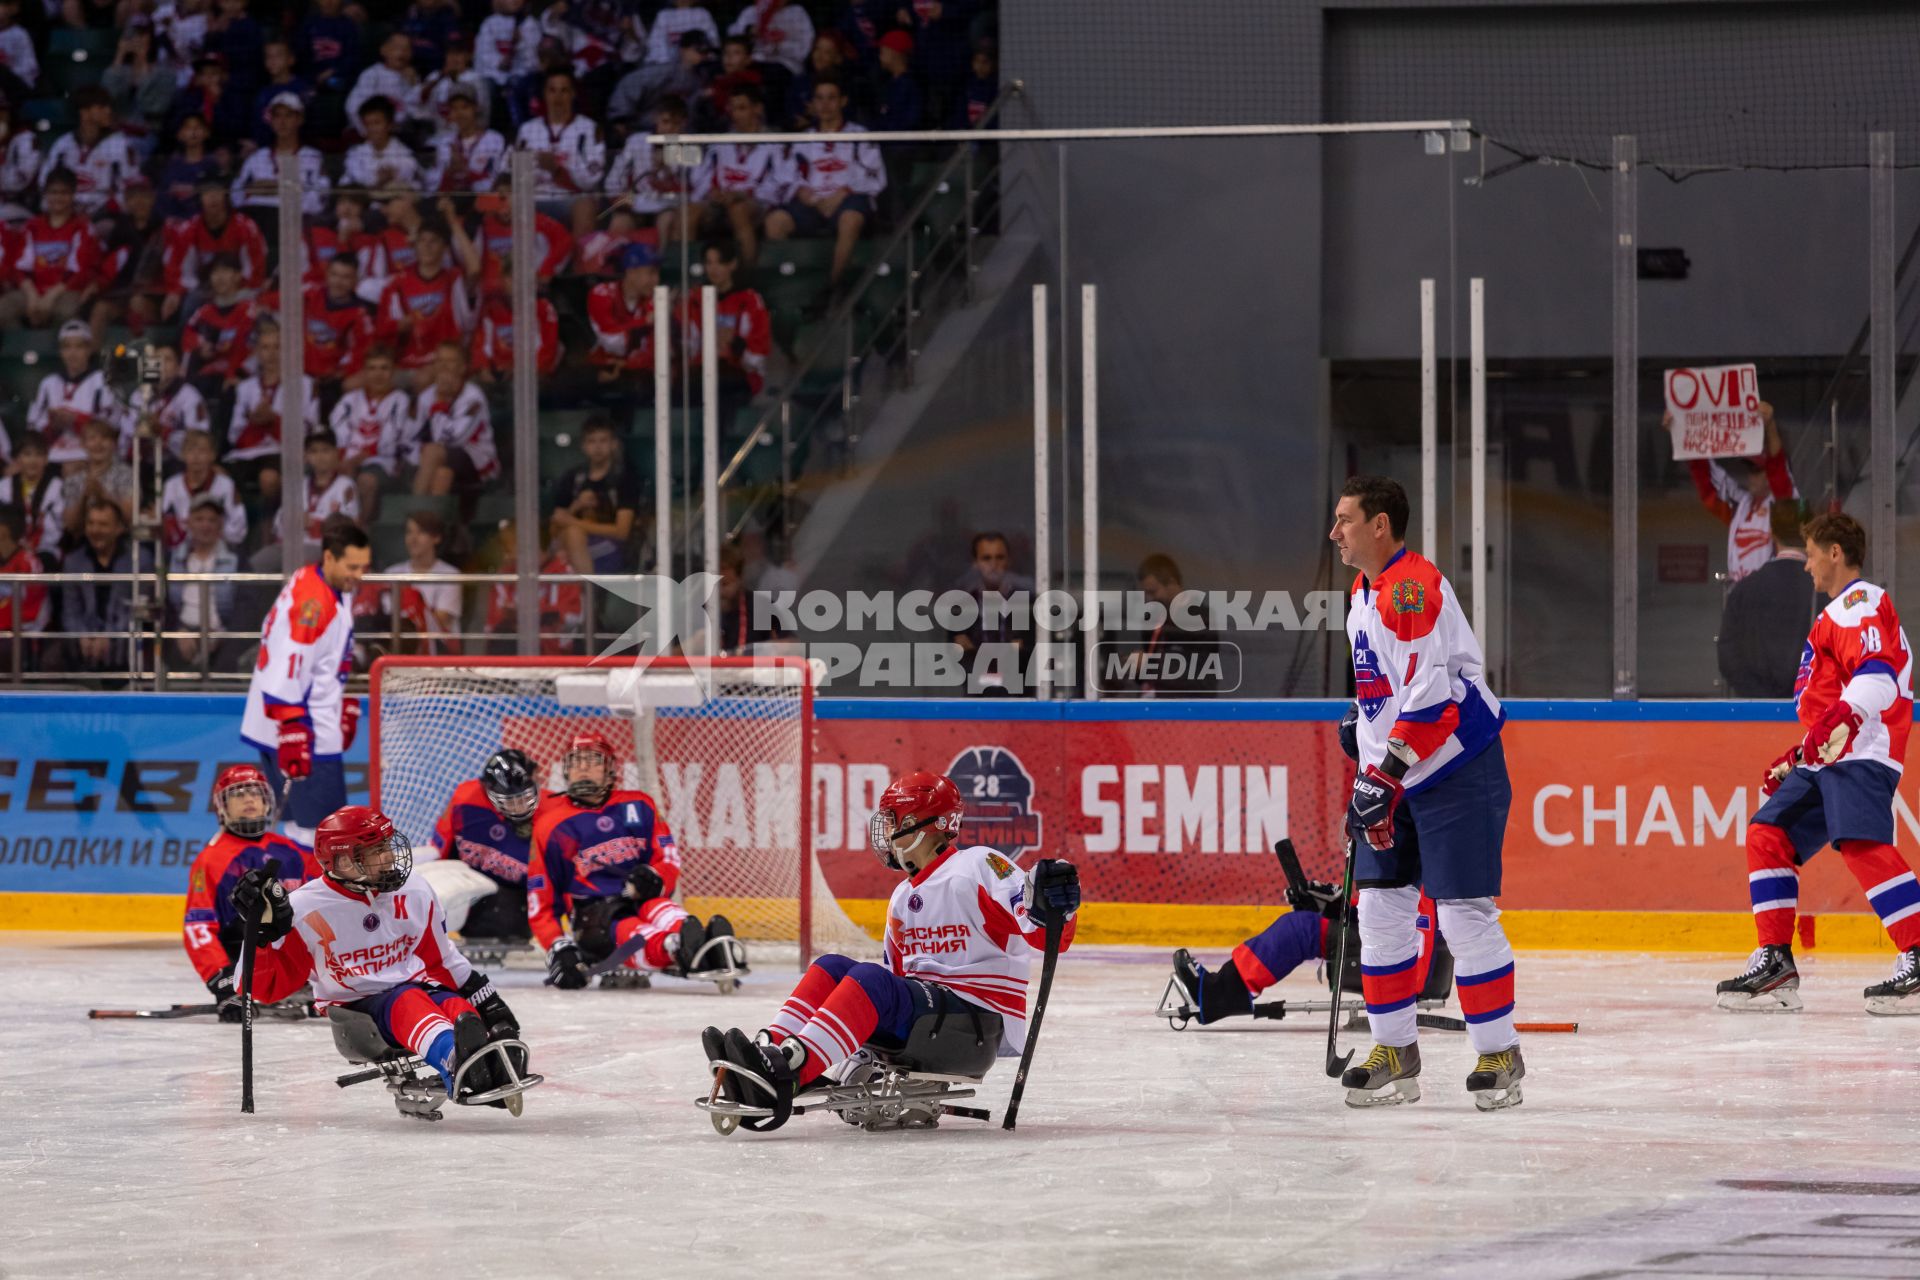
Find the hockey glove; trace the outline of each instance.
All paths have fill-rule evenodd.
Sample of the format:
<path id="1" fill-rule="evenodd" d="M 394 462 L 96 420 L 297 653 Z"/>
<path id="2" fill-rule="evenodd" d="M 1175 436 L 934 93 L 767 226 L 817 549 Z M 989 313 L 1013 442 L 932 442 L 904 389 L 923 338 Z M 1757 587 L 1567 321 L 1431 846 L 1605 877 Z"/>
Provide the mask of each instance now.
<path id="1" fill-rule="evenodd" d="M 352 748 L 355 739 L 360 713 L 360 708 L 357 699 L 352 697 L 343 697 L 340 718 L 340 726 L 343 752 Z"/>
<path id="2" fill-rule="evenodd" d="M 1357 725 L 1359 714 L 1357 703 L 1350 703 L 1339 724 L 1338 732 L 1341 749 L 1349 759 L 1357 762 L 1359 758 L 1359 750 L 1357 736 Z"/>
<path id="3" fill-rule="evenodd" d="M 311 774 L 312 762 L 313 732 L 310 725 L 301 720 L 289 718 L 279 722 L 277 764 L 282 774 L 289 779 L 303 779 Z"/>
<path id="4" fill-rule="evenodd" d="M 1036 925 L 1045 928 L 1057 918 L 1063 922 L 1072 919 L 1082 900 L 1079 873 L 1073 863 L 1060 859 L 1041 859 L 1029 872 L 1026 890 L 1028 919 Z"/>
<path id="5" fill-rule="evenodd" d="M 640 864 L 629 873 L 622 891 L 624 897 L 640 903 L 645 903 L 665 896 L 664 880 L 650 864 Z"/>
<path id="6" fill-rule="evenodd" d="M 232 904 L 243 921 L 258 921 L 258 938 L 262 944 L 270 944 L 285 936 L 293 928 L 293 915 L 284 884 L 264 868 L 255 868 L 245 873 L 235 885 L 231 895 Z"/>
<path id="7" fill-rule="evenodd" d="M 1394 815 L 1404 793 L 1403 784 L 1376 766 L 1370 766 L 1355 779 L 1349 813 L 1350 824 L 1362 832 L 1371 848 L 1384 851 L 1394 846 Z"/>
<path id="8" fill-rule="evenodd" d="M 1843 699 L 1837 699 L 1809 729 L 1799 751 L 1805 763 L 1831 764 L 1847 754 L 1863 721 L 1859 713 Z"/>
<path id="9" fill-rule="evenodd" d="M 1345 902 L 1339 886 L 1322 882 L 1309 881 L 1303 886 L 1297 888 L 1291 885 L 1284 891 L 1287 904 L 1294 910 L 1316 912 L 1331 920 L 1339 921 L 1345 914 Z"/>
<path id="10" fill-rule="evenodd" d="M 1770 796 L 1776 792 L 1784 781 L 1801 762 L 1801 748 L 1797 743 L 1773 762 L 1766 771 L 1762 785 L 1763 794 Z"/>
<path id="11" fill-rule="evenodd" d="M 487 1025 L 491 1039 L 519 1039 L 520 1028 L 516 1018 L 487 975 L 476 969 L 472 972 L 458 993 L 472 1003 Z"/>
<path id="12" fill-rule="evenodd" d="M 549 983 L 561 989 L 580 989 L 588 984 L 584 958 L 578 946 L 571 938 L 561 938 L 548 952 Z"/>
<path id="13" fill-rule="evenodd" d="M 237 994 L 233 979 L 234 966 L 229 965 L 205 979 L 206 988 L 216 1001 L 223 1004 L 236 998 Z"/>

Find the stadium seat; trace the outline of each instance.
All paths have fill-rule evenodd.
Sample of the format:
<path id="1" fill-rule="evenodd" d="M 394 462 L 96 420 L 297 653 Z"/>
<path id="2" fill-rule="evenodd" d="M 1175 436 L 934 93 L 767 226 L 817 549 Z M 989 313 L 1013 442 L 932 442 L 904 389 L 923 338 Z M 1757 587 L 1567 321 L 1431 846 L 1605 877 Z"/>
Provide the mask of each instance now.
<path id="1" fill-rule="evenodd" d="M 75 114 L 70 102 L 64 97 L 30 99 L 20 109 L 22 119 L 43 135 L 43 153 L 60 135 L 71 131 L 75 123 Z"/>

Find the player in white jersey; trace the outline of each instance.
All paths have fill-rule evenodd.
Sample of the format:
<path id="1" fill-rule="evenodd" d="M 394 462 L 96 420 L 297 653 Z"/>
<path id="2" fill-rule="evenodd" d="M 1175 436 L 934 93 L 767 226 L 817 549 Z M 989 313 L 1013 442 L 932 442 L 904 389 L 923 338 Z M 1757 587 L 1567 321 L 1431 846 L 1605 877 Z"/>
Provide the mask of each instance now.
<path id="1" fill-rule="evenodd" d="M 328 816 L 316 831 L 315 854 L 323 874 L 289 892 L 262 867 L 245 874 L 231 896 L 240 918 L 260 920 L 263 937 L 251 967 L 235 973 L 236 987 L 263 1001 L 281 1000 L 310 981 L 316 1006 L 330 1012 L 337 1007 L 369 1018 L 385 1046 L 417 1055 L 441 1077 L 448 1096 L 458 1101 L 495 1101 L 519 1113 L 497 1090 L 525 1072 L 518 1023 L 485 974 L 473 968 L 447 934 L 444 911 L 428 880 L 413 873 L 411 849 L 389 819 L 371 809 L 353 805 Z M 504 1052 L 482 1052 L 503 1041 L 519 1047 L 513 1071 L 508 1071 Z M 331 1013 L 336 1025 L 353 1021 Z"/>
<path id="2" fill-rule="evenodd" d="M 1420 1065 L 1416 1013 L 1422 943 L 1417 923 L 1422 889 L 1435 900 L 1439 929 L 1456 959 L 1456 988 L 1477 1060 L 1466 1084 L 1481 1111 L 1517 1105 L 1524 1071 L 1514 1020 L 1514 960 L 1493 901 L 1501 889 L 1502 845 L 1512 795 L 1499 736 L 1506 715 L 1485 681 L 1482 653 L 1450 585 L 1435 566 L 1403 544 L 1410 508 L 1403 487 L 1386 477 L 1360 476 L 1343 485 L 1330 535 L 1346 565 L 1358 570 L 1347 616 L 1356 688 L 1358 767 L 1347 822 L 1353 853 L 1363 992 L 1376 1045 L 1367 1059 L 1342 1075 L 1351 1107 L 1417 1101 Z"/>
<path id="3" fill-rule="evenodd" d="M 1018 1056 L 1026 1040 L 1029 964 L 1050 921 L 1062 921 L 1061 950 L 1070 945 L 1081 894 L 1077 870 L 1066 860 L 1042 859 L 1024 877 L 1010 860 L 985 845 L 956 846 L 964 811 L 960 793 L 950 778 L 918 770 L 897 780 L 884 792 L 869 827 L 873 848 L 889 868 L 909 873 L 889 901 L 882 965 L 830 954 L 816 958 L 772 1021 L 751 1041 L 740 1029 L 702 1033 L 708 1059 L 742 1068 L 723 1077 L 721 1088 L 730 1101 L 771 1108 L 773 1117 L 748 1126 L 762 1130 L 778 1127 L 809 1088 L 828 1084 L 827 1072 L 851 1061 L 867 1046 L 893 1052 L 905 1047 L 921 1019 L 951 1019 L 963 1025 L 999 1024 L 1000 1056 Z"/>
<path id="4" fill-rule="evenodd" d="M 322 528 L 320 564 L 306 566 L 289 579 L 263 623 L 259 657 L 248 688 L 241 737 L 259 752 L 276 795 L 284 797 L 287 836 L 308 845 L 319 822 L 345 803 L 345 786 L 341 760 L 356 736 L 359 704 L 345 692 L 353 661 L 352 598 L 371 562 L 369 536 L 350 520 L 335 516 Z"/>
<path id="5" fill-rule="evenodd" d="M 606 163 L 605 146 L 596 122 L 575 112 L 576 83 L 572 70 L 562 67 L 549 70 L 543 78 L 544 116 L 524 122 L 517 133 L 517 147 L 534 152 L 536 166 L 540 171 L 536 193 L 540 202 L 570 201 L 575 195 L 596 191 L 603 179 Z"/>

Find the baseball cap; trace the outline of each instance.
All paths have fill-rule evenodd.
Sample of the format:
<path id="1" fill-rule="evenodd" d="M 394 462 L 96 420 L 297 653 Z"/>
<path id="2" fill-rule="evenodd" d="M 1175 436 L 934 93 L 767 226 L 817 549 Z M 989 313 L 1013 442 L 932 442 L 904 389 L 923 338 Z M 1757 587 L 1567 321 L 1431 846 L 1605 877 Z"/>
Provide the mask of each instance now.
<path id="1" fill-rule="evenodd" d="M 878 42 L 880 47 L 891 49 L 905 56 L 911 56 L 914 49 L 914 43 L 911 35 L 905 31 L 895 30 L 884 34 Z"/>
<path id="2" fill-rule="evenodd" d="M 86 321 L 75 319 L 64 323 L 58 332 L 58 340 L 62 342 L 72 338 L 77 338 L 92 344 L 94 337 L 93 330 Z"/>
<path id="3" fill-rule="evenodd" d="M 658 255 L 652 247 L 643 243 L 632 243 L 624 247 L 617 256 L 621 271 L 642 267 L 657 266 L 659 262 Z"/>
<path id="4" fill-rule="evenodd" d="M 465 81 L 455 81 L 448 90 L 448 97 L 449 101 L 455 98 L 464 98 L 478 105 L 480 101 L 477 86 Z"/>
<path id="5" fill-rule="evenodd" d="M 305 105 L 303 101 L 297 94 L 290 92 L 283 92 L 274 96 L 269 103 L 269 110 L 281 108 L 287 108 L 304 115 Z"/>

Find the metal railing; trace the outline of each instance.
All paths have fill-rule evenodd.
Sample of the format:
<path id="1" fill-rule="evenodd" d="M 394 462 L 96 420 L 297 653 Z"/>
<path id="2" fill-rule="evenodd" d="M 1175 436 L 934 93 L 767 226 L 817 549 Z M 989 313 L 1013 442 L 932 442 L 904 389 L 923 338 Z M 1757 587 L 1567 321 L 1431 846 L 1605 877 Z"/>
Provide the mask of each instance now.
<path id="1" fill-rule="evenodd" d="M 838 411 L 850 447 L 858 440 L 859 379 L 867 361 L 876 356 L 889 363 L 900 357 L 905 385 L 912 385 L 917 355 L 916 335 L 924 336 L 932 305 L 950 294 L 945 287 L 959 273 L 959 296 L 972 302 L 976 243 L 982 227 L 998 212 L 1001 166 L 998 151 L 983 166 L 977 152 L 985 138 L 970 137 L 957 145 L 844 296 L 829 310 L 818 340 L 790 374 L 778 398 L 761 413 L 750 432 L 721 469 L 716 487 L 723 498 L 751 455 L 777 432 L 781 462 L 780 493 L 784 533 L 790 538 L 794 454 Z M 858 320 L 876 283 L 891 274 L 898 254 L 903 254 L 905 280 L 901 297 L 877 318 L 865 340 L 857 340 Z M 922 222 L 937 199 L 950 193 L 957 179 L 963 188 L 961 216 L 921 245 L 917 243 Z M 809 379 L 836 350 L 841 361 L 838 395 L 808 395 Z M 1007 103 L 1024 90 L 1020 80 L 1009 83 L 967 134 L 988 132 Z M 727 537 L 736 537 L 769 504 L 767 493 L 749 495 L 743 511 L 728 525 Z M 795 422 L 796 402 L 802 416 Z"/>

